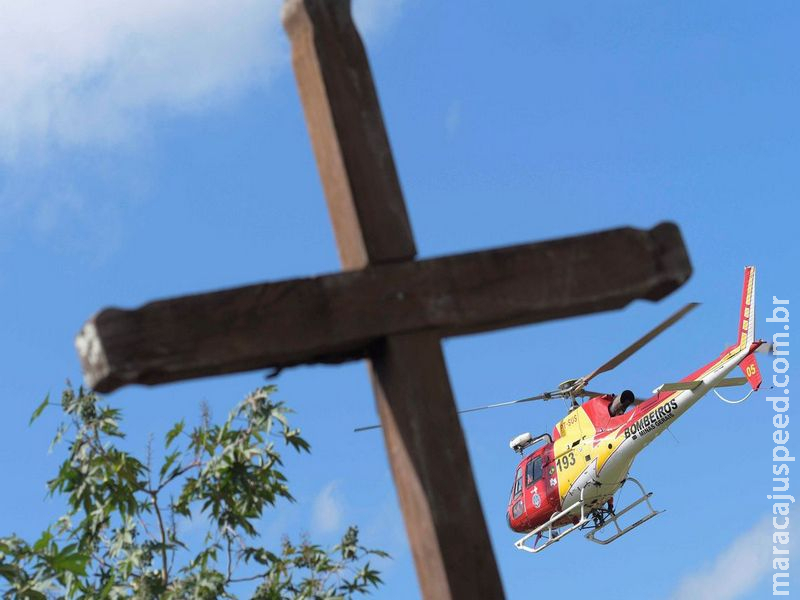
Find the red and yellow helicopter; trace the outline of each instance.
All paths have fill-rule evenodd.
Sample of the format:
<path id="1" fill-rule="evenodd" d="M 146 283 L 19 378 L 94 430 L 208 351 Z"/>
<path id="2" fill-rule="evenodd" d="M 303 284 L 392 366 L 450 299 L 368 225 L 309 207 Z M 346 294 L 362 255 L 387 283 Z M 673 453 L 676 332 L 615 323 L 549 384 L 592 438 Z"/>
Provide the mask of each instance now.
<path id="1" fill-rule="evenodd" d="M 511 530 L 525 534 L 514 543 L 518 549 L 536 554 L 577 530 L 588 530 L 587 539 L 600 544 L 608 544 L 661 513 L 652 507 L 650 493 L 629 473 L 636 456 L 708 392 L 717 388 L 750 384 L 752 393 L 760 387 L 762 379 L 754 353 L 770 351 L 770 344 L 755 338 L 755 267 L 749 265 L 745 270 L 737 342 L 725 349 L 719 357 L 679 381 L 660 385 L 649 399 L 639 399 L 628 389 L 617 395 L 590 391 L 585 388 L 596 376 L 612 370 L 696 307 L 698 303 L 690 303 L 585 377 L 565 381 L 555 390 L 531 397 L 462 410 L 460 414 L 539 400 L 564 399 L 570 404 L 567 416 L 557 423 L 552 432 L 534 436 L 525 432 L 510 440 L 511 449 L 523 456 L 517 467 L 506 514 Z M 637 499 L 622 508 L 615 506 L 614 497 L 629 481 L 637 487 Z M 620 518 L 640 505 L 647 511 L 643 516 L 628 526 L 621 525 Z M 746 377 L 727 377 L 738 365 Z M 608 537 L 597 537 L 608 527 L 613 526 Z M 356 429 L 360 431 L 381 427 L 375 425 Z"/>
<path id="2" fill-rule="evenodd" d="M 521 550 L 538 553 L 577 529 L 589 530 L 586 538 L 597 543 L 608 544 L 659 514 L 650 503 L 651 493 L 647 493 L 641 483 L 628 474 L 636 456 L 708 392 L 716 388 L 749 384 L 754 392 L 762 383 L 754 352 L 768 352 L 769 344 L 754 338 L 755 320 L 755 267 L 746 267 L 740 313 L 737 343 L 725 349 L 718 358 L 677 382 L 661 384 L 649 399 L 639 401 L 629 389 L 618 395 L 588 391 L 586 387 L 595 377 L 614 368 L 697 306 L 695 302 L 686 306 L 607 362 L 584 377 L 563 382 L 556 390 L 532 397 L 460 411 L 468 412 L 538 400 L 561 398 L 569 400 L 569 414 L 556 424 L 552 432 L 534 436 L 526 432 L 511 440 L 510 448 L 523 456 L 516 470 L 507 510 L 507 520 L 511 530 L 525 534 L 514 543 Z M 637 499 L 619 510 L 613 498 L 628 481 L 637 487 Z M 630 525 L 622 526 L 618 519 L 640 505 L 648 512 Z M 739 365 L 746 377 L 726 378 Z M 608 537 L 597 537 L 604 529 L 613 525 Z"/>

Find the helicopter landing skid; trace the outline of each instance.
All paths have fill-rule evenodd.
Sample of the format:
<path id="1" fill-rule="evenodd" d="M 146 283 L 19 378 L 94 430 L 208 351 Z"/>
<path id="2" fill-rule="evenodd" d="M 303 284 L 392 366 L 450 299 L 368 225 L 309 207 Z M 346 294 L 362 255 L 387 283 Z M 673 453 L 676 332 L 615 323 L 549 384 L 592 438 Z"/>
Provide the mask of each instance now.
<path id="1" fill-rule="evenodd" d="M 537 553 L 555 543 L 570 533 L 585 526 L 590 520 L 590 514 L 586 514 L 586 507 L 583 500 L 583 490 L 582 488 L 580 499 L 568 507 L 552 515 L 548 521 L 529 532 L 515 542 L 515 547 L 526 552 Z M 554 526 L 558 521 L 567 516 L 580 507 L 580 517 L 571 525 L 566 529 Z M 529 545 L 525 544 L 533 537 L 535 537 L 533 544 Z M 541 540 L 545 541 L 540 545 Z"/>
<path id="2" fill-rule="evenodd" d="M 592 529 L 585 537 L 593 542 L 603 545 L 611 543 L 664 511 L 656 511 L 649 502 L 653 492 L 646 492 L 640 482 L 634 478 L 628 477 L 623 485 L 629 481 L 634 482 L 642 492 L 642 496 L 617 513 L 613 508 L 593 508 L 587 514 L 587 507 L 584 502 L 582 489 L 580 499 L 568 507 L 552 515 L 548 521 L 529 532 L 515 542 L 515 547 L 526 552 L 538 553 L 574 531 L 580 529 Z M 624 528 L 620 526 L 618 519 L 643 502 L 647 504 L 649 511 L 646 515 L 634 523 Z M 573 513 L 576 509 L 580 509 L 580 516 L 567 528 L 563 530 L 563 526 L 555 527 L 554 524 Z M 597 539 L 596 535 L 612 523 L 616 529 L 616 533 L 605 539 Z M 527 543 L 531 538 L 535 538 L 532 546 Z"/>
<path id="3" fill-rule="evenodd" d="M 664 512 L 655 510 L 650 502 L 652 496 L 652 492 L 646 492 L 644 488 L 639 481 L 632 477 L 628 477 L 622 486 L 630 480 L 637 485 L 641 491 L 642 495 L 622 510 L 618 512 L 612 509 L 598 509 L 593 512 L 594 521 L 592 529 L 586 536 L 587 540 L 603 545 L 609 544 L 634 529 L 656 516 Z M 632 524 L 621 528 L 618 519 L 622 516 L 644 502 L 647 506 L 649 512 L 644 516 Z M 617 531 L 608 538 L 602 539 L 597 539 L 596 535 L 607 527 L 613 524 Z"/>

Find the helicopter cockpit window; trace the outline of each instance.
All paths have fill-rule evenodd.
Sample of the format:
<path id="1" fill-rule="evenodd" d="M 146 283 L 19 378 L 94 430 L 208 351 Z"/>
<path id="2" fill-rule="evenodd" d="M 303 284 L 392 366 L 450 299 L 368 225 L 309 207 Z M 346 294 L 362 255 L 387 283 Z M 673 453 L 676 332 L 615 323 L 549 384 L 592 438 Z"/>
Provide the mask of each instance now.
<path id="1" fill-rule="evenodd" d="M 522 469 L 518 468 L 517 472 L 514 486 L 513 491 L 513 497 L 519 496 L 522 492 Z"/>
<path id="2" fill-rule="evenodd" d="M 542 460 L 541 456 L 538 456 L 528 462 L 526 466 L 526 488 L 542 478 Z"/>

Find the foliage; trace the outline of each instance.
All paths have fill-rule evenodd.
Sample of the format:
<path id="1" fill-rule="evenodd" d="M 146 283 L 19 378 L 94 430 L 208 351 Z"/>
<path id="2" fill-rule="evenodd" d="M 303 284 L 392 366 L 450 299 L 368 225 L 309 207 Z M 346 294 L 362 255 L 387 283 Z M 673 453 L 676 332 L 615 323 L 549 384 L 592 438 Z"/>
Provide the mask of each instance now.
<path id="1" fill-rule="evenodd" d="M 86 390 L 65 389 L 60 404 L 68 420 L 58 428 L 54 444 L 69 434 L 68 456 L 48 485 L 50 494 L 64 496 L 69 510 L 32 544 L 14 535 L 0 539 L 0 583 L 4 599 L 86 598 L 189 599 L 235 598 L 235 591 L 249 584 L 256 600 L 346 598 L 367 592 L 381 583 L 378 572 L 370 566 L 369 557 L 387 554 L 360 546 L 357 528 L 350 526 L 337 546 L 326 550 L 304 538 L 294 544 L 286 538 L 275 552 L 257 545 L 257 524 L 265 510 L 282 499 L 292 501 L 276 440 L 298 452 L 309 452 L 309 445 L 287 421 L 288 409 L 281 403 L 272 401 L 273 386 L 258 389 L 237 405 L 223 424 L 213 425 L 205 408 L 200 424 L 188 432 L 182 420 L 166 433 L 163 459 L 159 468 L 153 468 L 151 447 L 143 461 L 121 449 L 120 411 Z M 208 526 L 203 543 L 192 551 L 182 524 L 195 519 Z M 31 418 L 32 423 L 50 403 L 47 397 Z"/>

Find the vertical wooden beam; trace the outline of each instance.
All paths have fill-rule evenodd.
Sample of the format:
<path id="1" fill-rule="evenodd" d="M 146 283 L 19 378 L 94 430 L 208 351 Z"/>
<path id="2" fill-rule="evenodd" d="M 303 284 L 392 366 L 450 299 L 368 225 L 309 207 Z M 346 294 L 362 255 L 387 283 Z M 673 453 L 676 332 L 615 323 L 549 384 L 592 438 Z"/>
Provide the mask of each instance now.
<path id="1" fill-rule="evenodd" d="M 413 259 L 416 250 L 390 146 L 365 50 L 351 18 L 349 0 L 288 0 L 284 7 L 283 21 L 292 43 L 292 60 L 303 108 L 332 221 L 343 267 L 353 269 L 385 262 Z"/>
<path id="2" fill-rule="evenodd" d="M 371 373 L 382 428 L 423 596 L 428 599 L 489 600 L 504 598 L 503 591 L 473 477 L 465 442 L 456 410 L 439 339 L 433 332 L 389 336 L 371 355 Z"/>
<path id="3" fill-rule="evenodd" d="M 391 336 L 371 352 L 369 363 L 387 448 L 423 596 L 429 600 L 449 598 L 491 600 L 504 596 L 477 492 L 438 337 L 430 332 Z M 413 258 L 416 251 L 405 206 L 364 47 L 352 21 L 349 0 L 287 0 L 282 20 L 292 43 L 293 66 L 343 265 L 350 269 Z"/>

